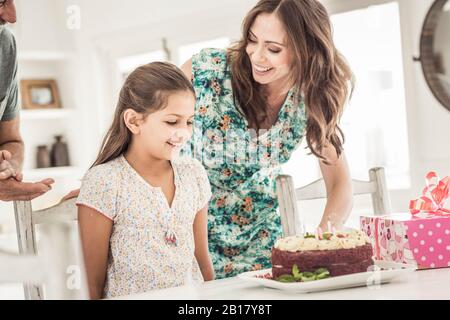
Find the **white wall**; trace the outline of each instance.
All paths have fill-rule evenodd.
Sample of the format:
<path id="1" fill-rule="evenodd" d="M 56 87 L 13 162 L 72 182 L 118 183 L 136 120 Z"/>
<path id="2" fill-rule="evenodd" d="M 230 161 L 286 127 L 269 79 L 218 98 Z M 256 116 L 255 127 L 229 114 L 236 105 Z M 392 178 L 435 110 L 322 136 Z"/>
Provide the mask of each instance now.
<path id="1" fill-rule="evenodd" d="M 14 27 L 16 30 L 17 36 L 20 40 L 18 46 L 20 51 L 68 51 L 74 49 L 74 45 L 71 32 L 66 28 L 66 23 L 65 12 L 66 8 L 65 3 L 69 1 L 41 0 L 16 0 L 17 16 L 17 22 Z"/>
<path id="2" fill-rule="evenodd" d="M 178 22 L 169 32 L 175 31 L 181 36 L 187 36 L 186 27 L 189 31 L 189 25 L 200 23 L 206 28 L 213 28 L 217 25 L 222 25 L 227 23 L 225 18 L 218 24 L 218 20 L 210 24 L 204 24 L 202 22 L 214 17 L 228 18 L 227 14 L 231 13 L 239 19 L 242 15 L 256 1 L 248 0 L 229 0 L 225 1 L 215 0 L 192 0 L 188 1 L 172 0 L 134 0 L 125 2 L 121 0 L 99 0 L 95 1 L 83 0 L 79 0 L 83 13 L 83 21 L 84 27 L 88 28 L 91 35 L 102 35 L 139 27 L 151 25 L 157 26 L 157 23 L 173 20 Z M 155 28 L 154 33 L 160 32 L 159 28 Z M 187 17 L 195 17 L 195 19 L 184 19 Z"/>

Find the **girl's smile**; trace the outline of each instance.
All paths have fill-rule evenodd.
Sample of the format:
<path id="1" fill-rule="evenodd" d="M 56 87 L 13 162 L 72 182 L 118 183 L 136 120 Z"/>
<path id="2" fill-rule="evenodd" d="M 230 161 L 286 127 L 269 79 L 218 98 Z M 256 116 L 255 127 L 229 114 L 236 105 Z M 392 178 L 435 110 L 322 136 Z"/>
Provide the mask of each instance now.
<path id="1" fill-rule="evenodd" d="M 192 134 L 192 124 L 194 115 L 195 103 L 195 99 L 192 93 L 188 91 L 174 92 L 169 97 L 166 107 L 148 115 L 144 122 L 140 126 L 140 130 L 139 134 L 135 136 L 135 142 L 149 154 L 154 158 L 167 160 L 171 160 L 177 156 L 182 147 L 190 138 Z"/>

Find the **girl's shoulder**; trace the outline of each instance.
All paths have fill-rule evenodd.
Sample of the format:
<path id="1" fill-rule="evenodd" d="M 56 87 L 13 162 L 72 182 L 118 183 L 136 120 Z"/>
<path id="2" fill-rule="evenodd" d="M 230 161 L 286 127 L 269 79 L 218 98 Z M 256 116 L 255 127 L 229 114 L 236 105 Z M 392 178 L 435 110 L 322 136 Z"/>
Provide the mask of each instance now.
<path id="1" fill-rule="evenodd" d="M 192 57 L 192 71 L 194 77 L 223 77 L 227 68 L 227 49 L 211 48 L 203 49 Z"/>
<path id="2" fill-rule="evenodd" d="M 119 211 L 120 205 L 119 197 L 121 192 L 122 170 L 121 159 L 120 157 L 106 163 L 95 166 L 88 170 L 83 178 L 79 194 L 77 200 L 77 205 L 83 205 L 94 209 L 114 221 Z"/>
<path id="3" fill-rule="evenodd" d="M 121 162 L 121 157 L 117 158 L 102 164 L 96 165 L 89 169 L 83 177 L 83 181 L 96 181 L 100 183 L 105 180 L 111 183 L 118 181 L 121 174 L 122 169 L 123 171 L 123 166 Z"/>

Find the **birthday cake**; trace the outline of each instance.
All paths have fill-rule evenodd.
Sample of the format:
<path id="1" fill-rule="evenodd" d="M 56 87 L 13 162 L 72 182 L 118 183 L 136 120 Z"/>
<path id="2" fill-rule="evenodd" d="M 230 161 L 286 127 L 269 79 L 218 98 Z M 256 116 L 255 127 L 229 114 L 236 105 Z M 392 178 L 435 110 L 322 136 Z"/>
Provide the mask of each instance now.
<path id="1" fill-rule="evenodd" d="M 369 267 L 373 265 L 372 257 L 373 253 L 372 246 L 368 237 L 360 231 L 356 230 L 351 231 L 326 232 L 319 236 L 317 235 L 306 234 L 302 236 L 293 236 L 280 239 L 276 242 L 272 250 L 272 275 L 273 279 L 286 282 L 297 281 L 306 281 L 367 271 Z"/>

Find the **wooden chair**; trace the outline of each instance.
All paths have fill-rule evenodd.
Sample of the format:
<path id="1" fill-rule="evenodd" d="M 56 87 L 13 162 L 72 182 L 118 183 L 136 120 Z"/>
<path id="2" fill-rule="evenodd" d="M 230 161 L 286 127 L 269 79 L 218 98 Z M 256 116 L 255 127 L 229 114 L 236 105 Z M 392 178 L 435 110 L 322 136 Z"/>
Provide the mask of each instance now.
<path id="1" fill-rule="evenodd" d="M 74 198 L 60 203 L 54 206 L 41 210 L 33 211 L 32 208 L 31 201 L 15 201 L 14 205 L 19 253 L 22 255 L 36 255 L 38 252 L 36 241 L 36 235 L 35 226 L 50 223 L 60 222 L 68 224 L 68 222 L 76 221 L 77 217 L 76 198 Z M 25 299 L 30 300 L 38 300 L 43 299 L 43 295 L 42 286 L 38 284 L 32 284 L 25 282 L 24 285 Z"/>
<path id="2" fill-rule="evenodd" d="M 327 196 L 324 180 L 320 179 L 313 182 L 308 185 L 295 189 L 292 177 L 288 175 L 279 175 L 276 180 L 277 193 L 282 226 L 284 236 L 296 235 L 301 233 L 300 219 L 297 205 L 297 201 L 326 198 Z M 384 168 L 380 167 L 376 167 L 369 170 L 369 181 L 352 180 L 353 186 L 353 195 L 371 194 L 374 211 L 375 215 L 384 215 L 390 213 L 391 209 L 389 194 L 386 183 Z"/>
<path id="3" fill-rule="evenodd" d="M 47 299 L 87 299 L 88 297 L 84 271 L 84 265 L 76 260 L 76 243 L 75 239 L 71 233 L 72 227 L 66 223 L 57 222 L 55 223 L 47 223 L 41 227 L 40 240 L 40 251 L 39 255 L 33 254 L 16 254 L 0 251 L 0 282 L 21 282 L 37 284 L 43 284 L 45 289 L 45 295 Z"/>

